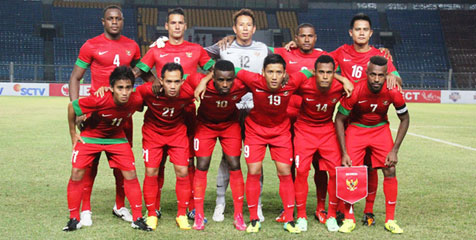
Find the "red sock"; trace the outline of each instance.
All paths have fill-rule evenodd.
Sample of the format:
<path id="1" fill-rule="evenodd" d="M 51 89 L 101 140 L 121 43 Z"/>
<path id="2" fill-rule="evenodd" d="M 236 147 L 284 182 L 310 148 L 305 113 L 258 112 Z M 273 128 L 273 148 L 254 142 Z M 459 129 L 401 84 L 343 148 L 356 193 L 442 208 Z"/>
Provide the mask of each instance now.
<path id="1" fill-rule="evenodd" d="M 188 176 L 184 177 L 176 177 L 176 188 L 175 188 L 177 200 L 178 209 L 177 213 L 177 217 L 179 216 L 186 215 L 186 210 L 189 204 L 191 193 L 190 180 Z"/>
<path id="2" fill-rule="evenodd" d="M 190 196 L 189 205 L 188 207 L 189 211 L 193 211 L 191 210 L 195 209 L 194 198 L 193 186 L 195 171 L 195 167 L 193 166 L 189 166 L 188 169 L 188 174 L 190 182 L 190 188 L 192 191 Z"/>
<path id="3" fill-rule="evenodd" d="M 327 189 L 329 195 L 328 210 L 327 216 L 328 218 L 332 217 L 336 218 L 336 213 L 339 202 L 339 201 L 336 195 L 336 177 L 335 172 L 329 172 L 329 179 Z"/>
<path id="4" fill-rule="evenodd" d="M 345 207 L 345 212 L 344 210 L 345 219 L 351 219 L 355 222 L 354 212 L 353 205 L 350 204 L 346 202 L 344 203 Z"/>
<path id="5" fill-rule="evenodd" d="M 113 171 L 115 177 L 116 189 L 116 208 L 119 209 L 125 206 L 125 201 L 124 182 L 124 178 L 120 169 L 114 168 Z"/>
<path id="6" fill-rule="evenodd" d="M 369 171 L 368 172 L 368 195 L 366 198 L 366 202 L 365 206 L 364 213 L 373 213 L 373 208 L 376 196 L 376 194 L 378 186 L 378 174 L 377 170 L 373 169 Z"/>
<path id="7" fill-rule="evenodd" d="M 202 171 L 197 169 L 195 172 L 195 175 L 193 183 L 193 189 L 196 214 L 201 214 L 201 216 L 204 216 L 204 201 L 207 184 L 207 175 L 208 171 Z"/>
<path id="8" fill-rule="evenodd" d="M 284 215 L 287 222 L 295 220 L 293 219 L 293 215 L 295 198 L 294 183 L 293 183 L 291 175 L 287 175 L 285 176 L 278 176 L 280 181 L 279 189 L 279 193 L 282 200 L 284 211 Z"/>
<path id="9" fill-rule="evenodd" d="M 257 214 L 257 210 L 260 192 L 260 180 L 261 174 L 251 175 L 253 174 L 248 173 L 247 177 L 246 186 L 246 195 L 249 212 L 250 216 L 250 220 L 258 220 L 259 218 Z"/>
<path id="10" fill-rule="evenodd" d="M 159 172 L 157 177 L 158 187 L 157 194 L 155 202 L 155 208 L 156 210 L 160 210 L 161 208 L 161 194 L 164 183 L 164 173 L 165 167 L 164 165 L 160 165 L 159 168 Z"/>
<path id="11" fill-rule="evenodd" d="M 80 218 L 80 214 L 79 211 L 81 203 L 83 192 L 83 181 L 73 181 L 70 179 L 68 183 L 67 189 L 67 193 L 68 209 L 70 213 L 70 218 L 76 218 L 79 222 Z"/>
<path id="12" fill-rule="evenodd" d="M 97 161 L 93 161 L 91 167 L 87 167 L 84 174 L 82 182 L 83 182 L 82 207 L 81 205 L 82 211 L 91 210 L 91 199 L 92 189 L 97 172 L 98 163 Z"/>
<path id="13" fill-rule="evenodd" d="M 385 177 L 384 180 L 383 184 L 383 188 L 386 204 L 385 202 L 386 208 L 386 218 L 385 223 L 389 220 L 394 220 L 395 210 L 397 200 L 398 186 L 398 182 L 396 177 L 391 178 Z"/>
<path id="14" fill-rule="evenodd" d="M 322 171 L 318 170 L 320 171 L 315 171 L 314 177 L 314 181 L 316 185 L 317 201 L 316 211 L 320 211 L 325 210 L 325 205 L 327 190 L 328 179 L 326 171 Z"/>
<path id="15" fill-rule="evenodd" d="M 157 176 L 148 176 L 146 174 L 144 179 L 143 186 L 143 193 L 146 206 L 146 207 L 148 211 L 148 216 L 156 216 L 155 209 L 155 204 L 158 188 L 158 181 Z"/>
<path id="16" fill-rule="evenodd" d="M 295 194 L 297 210 L 297 217 L 300 218 L 305 218 L 307 219 L 306 209 L 306 205 L 308 193 L 308 179 L 309 171 L 302 171 L 298 170 L 296 177 L 295 183 L 294 184 L 295 190 Z"/>
<path id="17" fill-rule="evenodd" d="M 337 206 L 338 211 L 341 211 L 339 212 L 344 213 L 346 210 L 344 201 L 340 200 L 339 199 L 338 208 Z"/>
<path id="18" fill-rule="evenodd" d="M 237 216 L 238 214 L 242 214 L 243 205 L 244 197 L 244 182 L 241 170 L 236 170 L 234 171 L 230 171 L 230 181 L 229 181 L 233 199 L 234 209 L 234 216 Z"/>
<path id="19" fill-rule="evenodd" d="M 124 179 L 124 187 L 125 193 L 129 201 L 134 221 L 142 217 L 142 194 L 139 182 L 137 178 L 135 178 L 130 180 Z"/>

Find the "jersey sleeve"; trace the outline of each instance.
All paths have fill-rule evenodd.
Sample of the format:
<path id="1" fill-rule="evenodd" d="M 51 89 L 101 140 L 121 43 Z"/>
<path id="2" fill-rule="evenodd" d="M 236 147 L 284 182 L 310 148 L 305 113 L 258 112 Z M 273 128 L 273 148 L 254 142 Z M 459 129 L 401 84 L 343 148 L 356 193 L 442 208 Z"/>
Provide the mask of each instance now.
<path id="1" fill-rule="evenodd" d="M 97 97 L 93 95 L 90 96 L 85 98 L 77 99 L 72 102 L 73 108 L 75 112 L 76 115 L 79 116 L 96 111 L 97 110 L 100 103 L 100 99 L 103 99 Z M 105 97 L 102 98 L 106 98 L 106 95 Z"/>
<path id="2" fill-rule="evenodd" d="M 339 107 L 338 108 L 338 112 L 344 115 L 349 116 L 351 111 L 353 107 L 357 101 L 357 96 L 360 95 L 356 92 L 354 92 L 349 98 L 343 97 L 341 98 Z"/>
<path id="3" fill-rule="evenodd" d="M 154 51 L 156 51 L 156 48 L 150 48 L 144 56 L 136 65 L 138 68 L 145 72 L 148 72 L 154 67 L 155 63 L 155 56 Z"/>
<path id="4" fill-rule="evenodd" d="M 336 72 L 340 71 L 339 55 L 340 51 L 338 50 L 341 48 L 339 48 L 333 51 L 328 53 L 328 55 L 329 55 L 334 59 Z"/>
<path id="5" fill-rule="evenodd" d="M 388 62 L 388 68 L 387 72 L 395 75 L 396 76 L 401 77 L 393 63 L 393 61 L 389 59 Z"/>
<path id="6" fill-rule="evenodd" d="M 220 57 L 220 46 L 219 48 L 218 43 L 215 43 L 215 44 L 208 47 L 204 48 L 206 52 L 207 52 L 210 57 L 216 59 Z"/>
<path id="7" fill-rule="evenodd" d="M 145 97 L 150 92 L 152 92 L 151 89 L 150 85 L 151 86 L 153 82 L 149 82 L 145 83 L 137 87 L 136 88 L 135 90 L 141 97 L 143 100 Z"/>
<path id="8" fill-rule="evenodd" d="M 137 43 L 133 44 L 135 45 L 135 54 L 131 63 L 131 67 L 133 67 L 139 62 L 141 57 L 140 50 L 140 49 Z"/>
<path id="9" fill-rule="evenodd" d="M 236 76 L 237 80 L 238 79 L 242 82 L 249 88 L 256 82 L 256 79 L 258 79 L 260 75 L 260 74 L 255 73 L 245 70 L 241 68 L 235 68 Z"/>
<path id="10" fill-rule="evenodd" d="M 195 74 L 187 75 L 187 76 L 185 80 L 190 86 L 194 89 L 198 86 L 201 80 L 204 76 L 203 75 L 198 73 L 193 73 Z"/>
<path id="11" fill-rule="evenodd" d="M 207 71 L 208 70 L 213 66 L 214 66 L 215 62 L 208 54 L 206 50 L 204 48 L 200 47 L 200 56 L 199 63 L 203 70 Z"/>
<path id="12" fill-rule="evenodd" d="M 313 75 L 309 70 L 305 69 L 304 69 L 300 71 L 291 75 L 291 78 L 295 80 L 293 80 L 296 87 L 299 88 L 300 85 L 305 81 L 313 76 Z"/>
<path id="13" fill-rule="evenodd" d="M 76 65 L 82 68 L 87 69 L 92 62 L 93 58 L 93 51 L 94 51 L 90 43 L 87 41 L 88 42 L 84 43 L 80 49 L 78 58 L 77 59 L 75 65 Z"/>
<path id="14" fill-rule="evenodd" d="M 394 107 L 395 107 L 397 115 L 402 115 L 407 113 L 408 111 L 405 101 L 402 94 L 396 89 L 395 89 L 390 90 L 390 91 L 392 98 Z"/>

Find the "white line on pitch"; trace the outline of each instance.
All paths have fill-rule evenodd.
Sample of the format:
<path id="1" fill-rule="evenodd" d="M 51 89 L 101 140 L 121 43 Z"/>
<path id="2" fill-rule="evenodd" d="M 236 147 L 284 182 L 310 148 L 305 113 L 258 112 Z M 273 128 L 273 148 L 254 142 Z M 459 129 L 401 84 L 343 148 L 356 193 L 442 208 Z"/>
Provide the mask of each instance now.
<path id="1" fill-rule="evenodd" d="M 467 146 L 462 145 L 450 142 L 439 139 L 426 136 L 413 133 L 407 132 L 408 135 L 412 135 L 413 136 L 422 138 L 433 141 L 449 145 L 465 149 L 467 150 L 476 151 L 476 148 L 474 148 Z M 390 130 L 397 131 L 397 129 L 396 129 L 392 129 Z"/>

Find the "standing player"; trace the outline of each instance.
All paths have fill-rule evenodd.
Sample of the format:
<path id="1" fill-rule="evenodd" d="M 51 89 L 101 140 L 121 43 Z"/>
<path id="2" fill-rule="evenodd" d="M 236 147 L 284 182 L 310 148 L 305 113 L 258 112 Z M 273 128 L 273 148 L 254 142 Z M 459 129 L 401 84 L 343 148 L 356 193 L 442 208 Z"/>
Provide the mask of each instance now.
<path id="1" fill-rule="evenodd" d="M 235 70 L 232 62 L 224 60 L 218 60 L 214 68 L 213 77 L 213 81 L 208 83 L 198 111 L 197 126 L 194 142 L 194 148 L 197 160 L 197 169 L 195 173 L 194 184 L 194 195 L 196 211 L 195 221 L 193 228 L 199 230 L 204 230 L 204 215 L 203 206 L 207 182 L 207 176 L 212 154 L 217 138 L 219 138 L 224 154 L 230 174 L 230 184 L 232 192 L 234 207 L 234 224 L 235 228 L 241 231 L 247 230 L 243 218 L 242 209 L 244 197 L 244 182 L 240 165 L 241 145 L 242 147 L 241 129 L 239 121 L 239 111 L 236 105 L 249 90 L 239 81 L 235 81 Z M 189 82 L 193 86 L 197 86 L 204 75 L 196 75 L 190 77 Z"/>
<path id="2" fill-rule="evenodd" d="M 146 168 L 143 186 L 144 196 L 145 201 L 148 212 L 147 223 L 152 229 L 156 229 L 157 225 L 156 204 L 157 193 L 159 189 L 158 182 L 159 167 L 163 158 L 163 154 L 167 152 L 174 166 L 176 177 L 176 192 L 178 208 L 176 222 L 180 229 L 192 229 L 187 220 L 186 211 L 190 200 L 191 190 L 191 183 L 188 174 L 189 158 L 189 141 L 187 137 L 187 128 L 184 123 L 185 107 L 189 105 L 193 100 L 193 90 L 188 83 L 184 83 L 183 76 L 184 74 L 181 65 L 173 62 L 164 65 L 161 70 L 161 77 L 159 80 L 163 88 L 163 92 L 158 96 L 153 93 L 151 82 L 138 87 L 137 91 L 143 98 L 145 103 L 148 107 L 144 117 L 144 122 L 142 130 L 143 136 L 143 156 Z"/>
<path id="3" fill-rule="evenodd" d="M 255 16 L 252 10 L 248 9 L 242 9 L 234 13 L 233 18 L 233 30 L 236 35 L 236 39 L 225 49 L 220 49 L 219 44 L 214 45 L 206 48 L 211 57 L 227 60 L 233 63 L 235 67 L 239 67 L 252 72 L 259 73 L 262 71 L 263 62 L 265 58 L 270 52 L 267 46 L 263 42 L 253 41 L 252 37 L 256 30 Z M 219 167 L 217 178 L 217 194 L 216 205 L 213 216 L 213 220 L 220 222 L 224 220 L 224 212 L 226 203 L 225 198 L 226 191 L 230 178 L 226 159 L 223 156 Z M 253 108 L 252 94 L 246 94 L 238 105 L 240 111 L 240 121 L 242 125 L 242 132 L 244 128 L 244 119 L 249 111 Z M 258 214 L 260 221 L 264 221 L 264 217 L 262 211 L 261 197 L 260 196 L 258 207 Z M 261 185 L 264 179 L 260 179 Z"/>
<path id="4" fill-rule="evenodd" d="M 94 38 L 88 40 L 81 48 L 69 81 L 69 92 L 70 100 L 73 101 L 79 98 L 80 81 L 83 77 L 88 67 L 91 67 L 91 93 L 99 89 L 100 87 L 109 86 L 109 76 L 113 70 L 121 65 L 133 66 L 140 60 L 140 51 L 136 42 L 126 37 L 121 35 L 124 20 L 121 8 L 114 5 L 106 7 L 103 11 L 102 23 L 104 27 L 104 33 Z M 82 203 L 81 221 L 83 226 L 92 226 L 92 216 L 90 201 L 92 188 L 97 171 L 98 163 L 100 155 L 96 159 L 94 160 L 92 166 L 87 168 L 84 177 L 84 191 Z M 116 181 L 116 201 L 113 210 L 113 214 L 127 221 L 132 222 L 132 217 L 124 202 L 125 198 L 123 179 L 120 169 L 114 169 L 114 174 Z M 128 140 L 132 147 L 132 118 L 125 123 L 124 129 Z M 78 120 L 85 120 L 86 114 Z"/>
<path id="5" fill-rule="evenodd" d="M 115 69 L 110 76 L 111 93 L 107 93 L 103 98 L 92 96 L 75 100 L 68 105 L 68 120 L 70 133 L 73 146 L 72 160 L 72 170 L 67 190 L 68 206 L 70 213 L 70 219 L 63 231 L 72 231 L 81 228 L 79 208 L 82 200 L 85 170 L 104 150 L 109 161 L 110 166 L 121 170 L 124 178 L 124 189 L 131 206 L 134 221 L 132 227 L 147 231 L 151 230 L 144 221 L 141 214 L 142 206 L 142 200 L 140 186 L 136 174 L 133 154 L 123 129 L 124 124 L 132 115 L 136 111 L 142 109 L 142 99 L 138 94 L 132 93 L 135 78 L 130 68 L 123 66 Z M 90 120 L 79 136 L 76 130 L 75 117 L 90 113 Z"/>
<path id="6" fill-rule="evenodd" d="M 329 182 L 327 189 L 329 193 L 328 218 L 325 222 L 329 231 L 338 231 L 338 227 L 336 219 L 336 212 L 338 201 L 336 195 L 336 190 L 335 167 L 340 166 L 341 162 L 340 151 L 336 136 L 332 117 L 334 112 L 335 106 L 344 94 L 343 86 L 340 82 L 333 80 L 334 76 L 335 63 L 330 55 L 321 55 L 315 62 L 315 69 L 316 77 L 309 79 L 302 84 L 297 93 L 304 99 L 296 122 L 294 126 L 295 137 L 294 138 L 294 149 L 296 169 L 297 171 L 295 183 L 296 204 L 298 213 L 297 216 L 297 225 L 301 231 L 307 231 L 307 223 L 306 204 L 308 192 L 308 175 L 313 158 L 317 153 L 318 159 L 319 169 L 329 172 Z"/>
<path id="7" fill-rule="evenodd" d="M 209 57 L 207 53 L 200 45 L 193 43 L 184 40 L 184 36 L 187 26 L 183 9 L 176 8 L 169 11 L 165 25 L 165 29 L 168 30 L 168 40 L 163 47 L 159 46 L 150 48 L 149 50 L 134 69 L 136 77 L 141 76 L 144 72 L 148 72 L 155 66 L 157 73 L 160 73 L 163 66 L 171 61 L 181 65 L 185 74 L 192 74 L 197 72 L 197 67 L 201 66 L 204 70 L 208 70 L 216 63 Z M 188 130 L 189 141 L 192 142 L 196 115 L 195 116 L 196 109 L 195 104 L 191 103 L 186 109 L 186 123 Z M 159 174 L 159 188 L 156 201 L 156 207 L 158 218 L 161 215 L 160 206 L 161 191 L 164 180 L 164 167 L 161 166 Z M 193 165 L 193 151 L 190 149 L 191 158 L 189 170 L 190 183 L 193 181 L 194 168 Z M 194 208 L 193 199 L 190 199 L 190 211 Z"/>
<path id="8" fill-rule="evenodd" d="M 340 47 L 331 53 L 340 69 L 343 76 L 355 82 L 367 79 L 366 72 L 368 63 L 371 57 L 378 55 L 384 57 L 385 53 L 370 45 L 370 39 L 373 33 L 371 21 L 367 15 L 361 13 L 354 16 L 351 20 L 349 34 L 353 40 L 353 44 L 351 45 L 345 44 Z M 373 212 L 373 207 L 376 195 L 378 183 L 378 175 L 377 171 L 373 169 L 369 169 L 368 176 L 368 195 L 366 199 L 366 205 L 364 211 L 363 224 L 369 226 L 374 224 L 375 220 Z M 389 60 L 387 70 L 389 74 L 387 74 L 387 85 L 391 88 L 395 86 L 395 83 L 402 87 L 402 80 L 391 60 Z M 367 155 L 365 163 L 369 166 L 369 159 Z"/>
<path id="9" fill-rule="evenodd" d="M 387 61 L 384 57 L 378 56 L 371 57 L 366 71 L 367 81 L 362 81 L 356 85 L 355 91 L 351 97 L 343 99 L 339 107 L 339 111 L 336 116 L 336 129 L 342 154 L 342 164 L 345 166 L 358 166 L 364 164 L 364 157 L 367 148 L 371 150 L 371 163 L 373 168 L 381 168 L 384 175 L 384 179 L 383 184 L 384 188 L 386 211 L 385 229 L 393 233 L 403 233 L 403 231 L 396 223 L 394 219 L 395 209 L 397 198 L 398 185 L 396 177 L 395 166 L 398 161 L 397 154 L 409 126 L 409 115 L 402 94 L 395 88 L 388 90 L 385 81 L 388 70 Z M 393 104 L 400 120 L 400 123 L 394 145 L 389 126 L 387 114 L 390 103 Z M 339 229 L 340 232 L 349 233 L 355 228 L 355 219 L 351 210 L 351 205 L 346 204 L 345 219 L 343 224 Z M 344 133 L 344 124 L 350 114 L 350 124 Z"/>

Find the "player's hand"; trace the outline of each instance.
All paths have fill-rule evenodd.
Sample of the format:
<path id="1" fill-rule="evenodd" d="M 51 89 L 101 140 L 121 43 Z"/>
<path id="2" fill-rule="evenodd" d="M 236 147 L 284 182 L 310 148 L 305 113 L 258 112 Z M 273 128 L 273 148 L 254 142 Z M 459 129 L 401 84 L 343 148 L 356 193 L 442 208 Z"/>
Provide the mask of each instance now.
<path id="1" fill-rule="evenodd" d="M 104 97 L 105 93 L 105 92 L 110 91 L 112 92 L 112 89 L 109 87 L 103 87 L 105 86 L 101 87 L 93 94 L 97 97 L 101 97 L 100 98 Z"/>
<path id="2" fill-rule="evenodd" d="M 86 121 L 87 117 L 86 115 L 82 115 L 80 116 L 76 116 L 75 123 L 77 127 L 80 131 L 82 131 L 84 127 L 83 123 Z"/>
<path id="3" fill-rule="evenodd" d="M 387 82 L 387 87 L 388 89 L 392 89 L 396 87 L 400 92 L 403 92 L 402 88 L 399 84 L 395 75 L 391 74 L 387 74 L 386 80 Z"/>
<path id="4" fill-rule="evenodd" d="M 351 81 L 346 78 L 342 76 L 343 82 L 342 80 L 343 84 L 343 87 L 346 94 L 346 97 L 350 97 L 354 89 L 354 86 Z"/>
<path id="5" fill-rule="evenodd" d="M 398 162 L 398 157 L 396 152 L 394 151 L 390 151 L 386 158 L 385 163 L 386 166 L 389 167 L 396 166 L 396 165 Z"/>
<path id="6" fill-rule="evenodd" d="M 74 133 L 71 138 L 73 148 L 73 150 L 78 142 L 85 143 L 81 137 L 80 134 L 76 133 Z"/>
<path id="7" fill-rule="evenodd" d="M 284 47 L 287 51 L 291 51 L 292 48 L 297 48 L 297 44 L 293 41 L 291 41 L 284 46 Z"/>
<path id="8" fill-rule="evenodd" d="M 160 37 L 153 43 L 148 47 L 152 48 L 154 47 L 161 48 L 165 47 L 165 42 L 168 41 L 168 37 L 164 36 L 161 36 L 163 37 Z"/>
<path id="9" fill-rule="evenodd" d="M 152 85 L 152 89 L 153 93 L 157 96 L 163 91 L 163 88 L 161 84 L 158 79 L 155 79 Z"/>
<path id="10" fill-rule="evenodd" d="M 195 89 L 194 94 L 195 98 L 197 101 L 201 101 L 201 99 L 203 99 L 205 94 L 207 85 L 209 81 L 212 77 L 212 74 L 209 73 L 208 75 L 203 78 L 202 79 Z"/>
<path id="11" fill-rule="evenodd" d="M 390 49 L 384 48 L 379 48 L 379 51 L 384 54 L 384 57 L 388 60 L 389 60 L 393 62 L 393 58 L 389 50 Z"/>
<path id="12" fill-rule="evenodd" d="M 225 37 L 216 43 L 218 44 L 218 45 L 221 50 L 226 50 L 232 43 L 235 39 L 235 37 L 234 35 L 230 35 Z"/>
<path id="13" fill-rule="evenodd" d="M 344 154 L 342 157 L 342 165 L 346 167 L 350 167 L 352 166 L 352 162 L 348 154 Z"/>

